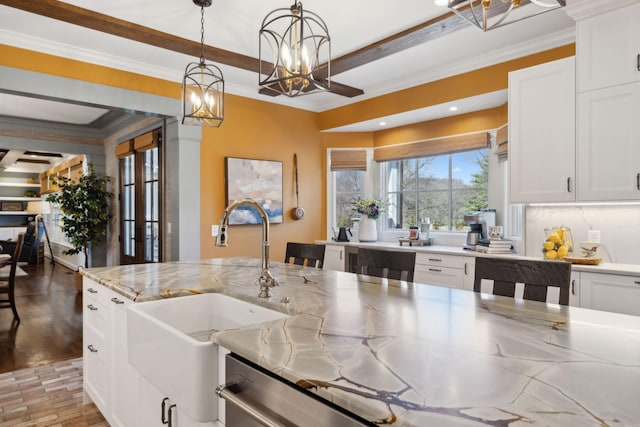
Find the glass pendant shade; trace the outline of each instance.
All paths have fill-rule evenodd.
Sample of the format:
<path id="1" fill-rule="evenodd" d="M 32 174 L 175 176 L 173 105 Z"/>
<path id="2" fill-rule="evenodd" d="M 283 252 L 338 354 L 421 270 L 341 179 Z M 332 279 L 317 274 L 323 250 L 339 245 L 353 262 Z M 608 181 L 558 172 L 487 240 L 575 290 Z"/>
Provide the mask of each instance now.
<path id="1" fill-rule="evenodd" d="M 553 10 L 566 6 L 566 0 L 449 0 L 448 5 L 449 9 L 484 31 L 486 31 L 496 28 Z"/>
<path id="2" fill-rule="evenodd" d="M 222 73 L 218 67 L 214 65 L 210 65 L 203 63 L 190 63 L 186 68 L 182 86 L 183 92 L 182 96 L 183 114 L 182 123 L 186 125 L 204 125 L 212 127 L 219 127 L 224 119 L 224 82 Z"/>
<path id="3" fill-rule="evenodd" d="M 260 59 L 259 76 L 259 85 L 263 88 L 278 94 L 282 94 L 293 97 L 330 89 L 330 59 L 331 55 L 330 38 L 326 24 L 318 15 L 309 11 L 304 11 L 301 3 L 297 2 L 289 8 L 276 9 L 267 15 L 263 21 L 260 31 L 259 55 Z M 326 61 L 323 65 L 322 60 Z"/>

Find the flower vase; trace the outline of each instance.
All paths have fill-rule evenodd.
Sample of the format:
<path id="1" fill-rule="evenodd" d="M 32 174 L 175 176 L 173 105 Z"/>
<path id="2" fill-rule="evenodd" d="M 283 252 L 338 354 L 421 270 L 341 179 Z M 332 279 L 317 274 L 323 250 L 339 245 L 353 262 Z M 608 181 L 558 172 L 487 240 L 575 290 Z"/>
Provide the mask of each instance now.
<path id="1" fill-rule="evenodd" d="M 359 227 L 358 238 L 360 242 L 373 242 L 377 241 L 377 228 L 376 219 L 370 218 L 366 216 L 363 216 L 360 221 Z"/>

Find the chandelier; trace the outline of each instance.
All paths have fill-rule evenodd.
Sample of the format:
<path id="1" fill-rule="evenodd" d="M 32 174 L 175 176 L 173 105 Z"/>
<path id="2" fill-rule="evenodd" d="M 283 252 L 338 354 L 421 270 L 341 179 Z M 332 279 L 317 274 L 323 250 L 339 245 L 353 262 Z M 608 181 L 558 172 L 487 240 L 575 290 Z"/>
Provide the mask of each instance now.
<path id="1" fill-rule="evenodd" d="M 204 7 L 211 6 L 212 0 L 193 0 L 193 3 L 201 8 L 201 54 L 199 63 L 189 63 L 186 68 L 182 86 L 182 124 L 203 126 L 219 127 L 224 119 L 224 82 L 222 72 L 217 66 L 205 63 L 204 50 Z"/>
<path id="2" fill-rule="evenodd" d="M 326 24 L 318 15 L 312 12 L 303 10 L 302 3 L 296 2 L 289 8 L 280 8 L 269 13 L 264 19 L 260 30 L 259 53 L 260 62 L 259 71 L 259 85 L 275 95 L 282 94 L 293 97 L 326 90 L 330 88 L 330 59 L 331 53 L 330 38 Z M 325 64 L 321 66 L 321 59 L 326 60 Z"/>
<path id="3" fill-rule="evenodd" d="M 566 6 L 566 0 L 448 0 L 448 8 L 458 15 L 475 25 L 484 31 L 486 31 L 565 6 Z"/>

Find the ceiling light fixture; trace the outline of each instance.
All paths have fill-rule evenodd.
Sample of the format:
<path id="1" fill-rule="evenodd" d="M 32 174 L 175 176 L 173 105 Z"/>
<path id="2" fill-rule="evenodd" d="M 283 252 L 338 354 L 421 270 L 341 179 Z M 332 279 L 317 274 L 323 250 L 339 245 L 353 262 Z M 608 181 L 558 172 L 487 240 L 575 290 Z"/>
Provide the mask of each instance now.
<path id="1" fill-rule="evenodd" d="M 450 108 L 449 106 L 449 111 L 452 112 L 458 111 L 458 107 L 456 106 L 451 106 Z"/>
<path id="2" fill-rule="evenodd" d="M 549 11 L 566 6 L 566 0 L 453 0 L 449 0 L 448 4 L 448 8 L 458 15 L 462 17 L 484 31 L 486 31 L 515 22 Z"/>
<path id="3" fill-rule="evenodd" d="M 193 0 L 193 3 L 201 8 L 201 54 L 199 63 L 189 63 L 186 68 L 182 88 L 182 99 L 183 113 L 182 124 L 203 126 L 219 127 L 224 119 L 224 82 L 222 72 L 217 66 L 205 63 L 204 50 L 204 7 L 208 7 L 212 4 L 212 0 Z"/>
<path id="4" fill-rule="evenodd" d="M 328 90 L 330 86 L 330 70 L 331 44 L 328 29 L 325 23 L 317 14 L 303 9 L 302 3 L 296 2 L 289 8 L 282 8 L 271 11 L 264 19 L 259 34 L 259 85 L 263 88 L 275 93 L 293 97 Z M 321 59 L 327 62 L 321 65 Z"/>

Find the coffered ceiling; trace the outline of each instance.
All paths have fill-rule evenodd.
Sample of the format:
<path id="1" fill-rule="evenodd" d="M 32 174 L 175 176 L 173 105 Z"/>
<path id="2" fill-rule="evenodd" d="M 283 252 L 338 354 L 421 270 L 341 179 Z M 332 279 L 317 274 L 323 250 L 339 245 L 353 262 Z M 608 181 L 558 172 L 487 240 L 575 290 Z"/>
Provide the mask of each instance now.
<path id="1" fill-rule="evenodd" d="M 290 2 L 278 0 L 214 0 L 212 6 L 205 9 L 205 42 L 207 46 L 207 59 L 219 65 L 224 75 L 226 92 L 269 102 L 320 112 L 525 55 L 573 42 L 575 38 L 574 23 L 562 8 L 485 33 L 434 5 L 433 0 L 404 0 L 397 2 L 377 0 L 343 2 L 334 0 L 305 0 L 303 6 L 323 17 L 329 29 L 332 42 L 332 81 L 349 88 L 361 89 L 363 94 L 351 97 L 329 92 L 294 98 L 265 96 L 259 93 L 256 67 L 258 56 L 258 31 L 265 16 L 273 9 L 290 7 Z M 21 0 L 0 0 L 0 43 L 52 54 L 178 82 L 182 79 L 186 64 L 198 60 L 200 35 L 200 9 L 190 0 L 82 0 L 25 2 Z M 418 122 L 498 105 L 507 101 L 504 91 L 460 101 L 458 112 L 449 112 L 449 105 L 435 106 L 343 127 L 341 131 L 374 130 L 382 119 L 390 126 Z M 34 107 L 31 100 L 22 100 L 23 105 L 33 116 L 37 110 L 56 114 L 45 119 L 66 122 L 88 120 L 100 111 L 86 111 L 77 106 L 67 109 L 51 105 Z M 0 96 L 0 115 L 20 115 L 16 102 L 8 102 Z"/>

